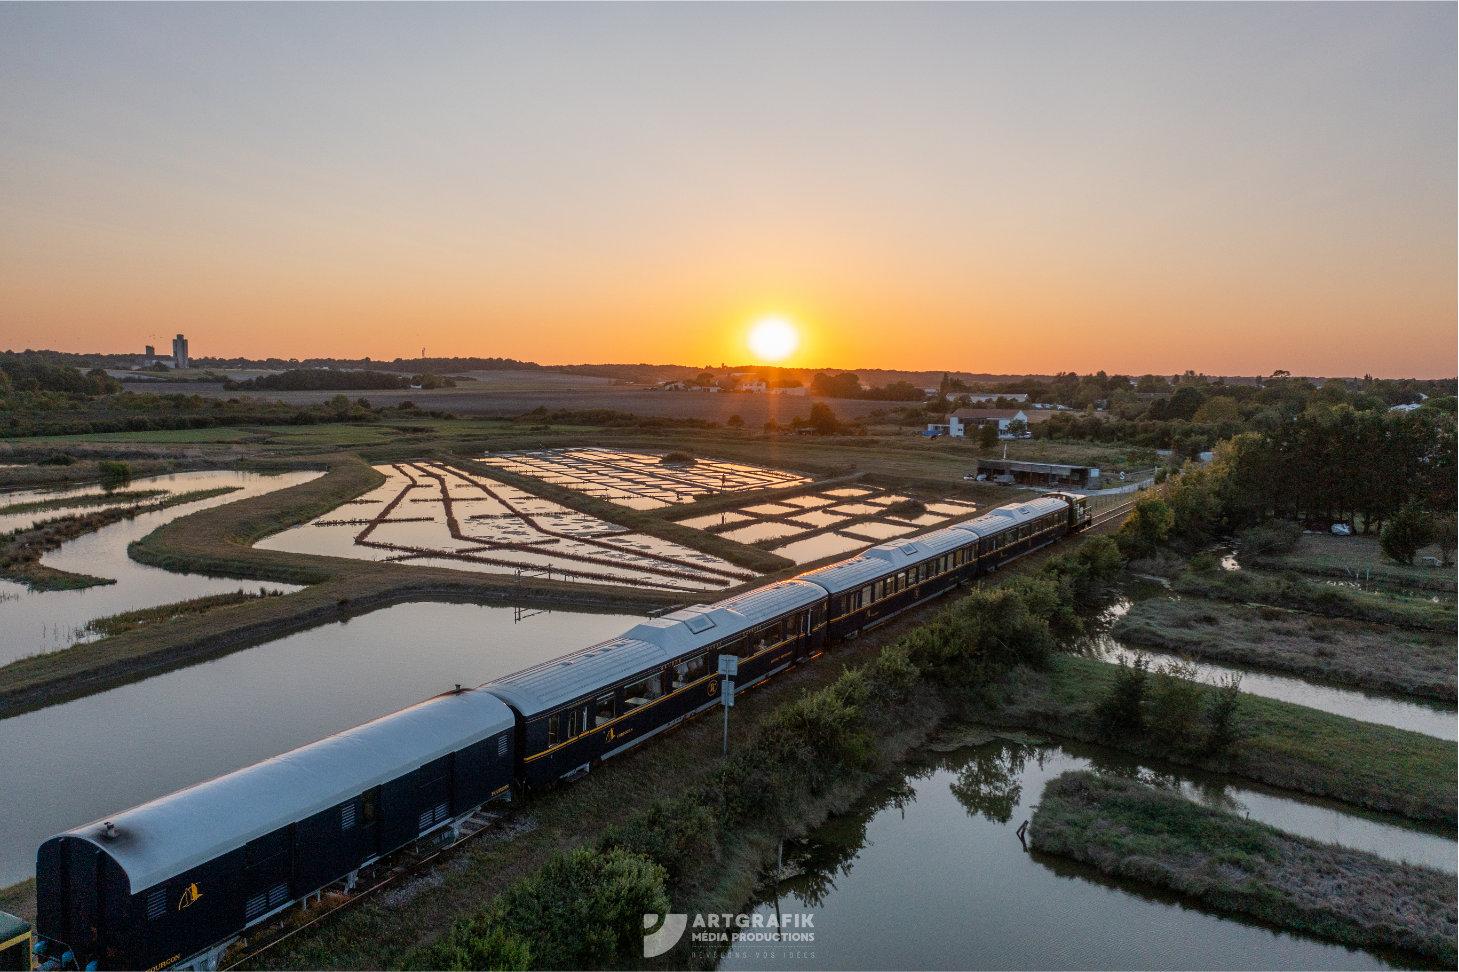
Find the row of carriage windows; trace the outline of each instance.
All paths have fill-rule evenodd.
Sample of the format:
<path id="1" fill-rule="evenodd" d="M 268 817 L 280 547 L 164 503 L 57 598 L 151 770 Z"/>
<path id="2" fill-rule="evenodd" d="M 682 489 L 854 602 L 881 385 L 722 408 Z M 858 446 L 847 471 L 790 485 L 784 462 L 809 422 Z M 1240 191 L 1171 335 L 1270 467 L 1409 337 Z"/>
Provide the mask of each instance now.
<path id="1" fill-rule="evenodd" d="M 969 546 L 922 562 L 857 589 L 840 595 L 832 601 L 832 615 L 837 618 L 854 612 L 908 589 L 962 567 L 976 559 L 975 547 Z M 1000 532 L 982 540 L 978 545 L 983 553 L 1001 550 L 1012 544 L 1063 525 L 1067 520 L 1067 514 L 1061 511 L 1046 515 L 1019 526 Z"/>
<path id="2" fill-rule="evenodd" d="M 743 659 L 756 655 L 809 632 L 811 612 L 803 611 L 755 628 L 729 641 L 713 647 L 698 655 L 668 666 L 622 688 L 622 699 L 613 691 L 604 693 L 592 701 L 547 717 L 547 748 L 551 747 L 602 726 L 635 710 L 688 687 L 712 673 L 719 654 L 733 654 Z"/>

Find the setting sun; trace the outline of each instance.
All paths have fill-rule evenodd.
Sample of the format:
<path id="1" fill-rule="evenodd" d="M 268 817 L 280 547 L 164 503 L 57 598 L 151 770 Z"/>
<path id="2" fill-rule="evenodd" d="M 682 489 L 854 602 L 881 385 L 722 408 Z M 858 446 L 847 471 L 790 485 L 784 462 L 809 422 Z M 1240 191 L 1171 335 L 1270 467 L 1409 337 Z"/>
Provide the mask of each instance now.
<path id="1" fill-rule="evenodd" d="M 767 317 L 759 320 L 752 326 L 748 336 L 748 346 L 763 361 L 781 361 L 795 351 L 799 344 L 800 338 L 795 326 L 782 317 Z"/>

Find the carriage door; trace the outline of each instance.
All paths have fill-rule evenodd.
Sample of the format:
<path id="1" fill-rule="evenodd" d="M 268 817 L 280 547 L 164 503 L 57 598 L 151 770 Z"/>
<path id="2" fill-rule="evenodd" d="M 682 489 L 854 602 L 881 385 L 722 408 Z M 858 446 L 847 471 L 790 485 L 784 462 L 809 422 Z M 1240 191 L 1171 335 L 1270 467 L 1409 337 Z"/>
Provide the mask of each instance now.
<path id="1" fill-rule="evenodd" d="M 69 854 L 66 862 L 68 906 L 67 923 L 68 944 L 74 949 L 94 945 L 98 939 L 99 897 L 101 851 L 89 842 L 68 839 L 65 843 Z"/>
<path id="2" fill-rule="evenodd" d="M 244 918 L 246 924 L 287 903 L 291 897 L 290 889 L 292 866 L 292 824 L 247 843 L 245 851 L 244 894 L 245 911 Z"/>
<path id="3" fill-rule="evenodd" d="M 449 764 L 449 755 L 425 764 L 417 770 L 417 779 L 415 807 L 418 817 L 418 833 L 423 834 L 438 825 L 444 823 L 451 818 L 450 806 L 451 802 Z"/>

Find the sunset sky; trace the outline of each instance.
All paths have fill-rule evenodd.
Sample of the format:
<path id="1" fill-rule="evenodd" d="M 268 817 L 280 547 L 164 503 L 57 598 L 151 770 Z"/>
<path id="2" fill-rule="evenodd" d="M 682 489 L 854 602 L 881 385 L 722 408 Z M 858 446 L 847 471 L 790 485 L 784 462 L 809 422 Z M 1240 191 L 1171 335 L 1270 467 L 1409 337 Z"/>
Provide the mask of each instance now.
<path id="1" fill-rule="evenodd" d="M 745 362 L 750 322 L 774 314 L 800 327 L 790 365 L 1046 372 L 1058 370 L 1450 376 L 1456 372 L 1455 11 L 1454 4 L 1012 5 L 10 5 L 0 6 L 0 347 L 135 352 L 186 330 L 195 355 L 500 355 L 550 362 Z"/>

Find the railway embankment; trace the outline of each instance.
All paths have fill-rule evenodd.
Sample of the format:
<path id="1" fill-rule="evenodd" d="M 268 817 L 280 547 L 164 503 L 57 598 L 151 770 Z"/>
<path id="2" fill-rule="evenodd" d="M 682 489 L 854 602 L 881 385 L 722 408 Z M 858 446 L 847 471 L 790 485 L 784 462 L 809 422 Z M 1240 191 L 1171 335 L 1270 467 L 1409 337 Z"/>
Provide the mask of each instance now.
<path id="1" fill-rule="evenodd" d="M 1363 948 L 1396 951 L 1442 967 L 1453 967 L 1456 960 L 1455 927 L 1456 892 L 1453 876 L 1428 867 L 1385 860 L 1371 854 L 1288 834 L 1229 812 L 1210 809 L 1168 791 L 1126 779 L 1081 771 L 1066 773 L 1049 783 L 1031 820 L 1028 841 L 1035 852 L 1059 855 L 1092 866 L 1105 875 L 1137 881 L 1181 894 L 1219 911 L 1249 916 L 1272 925 Z"/>

